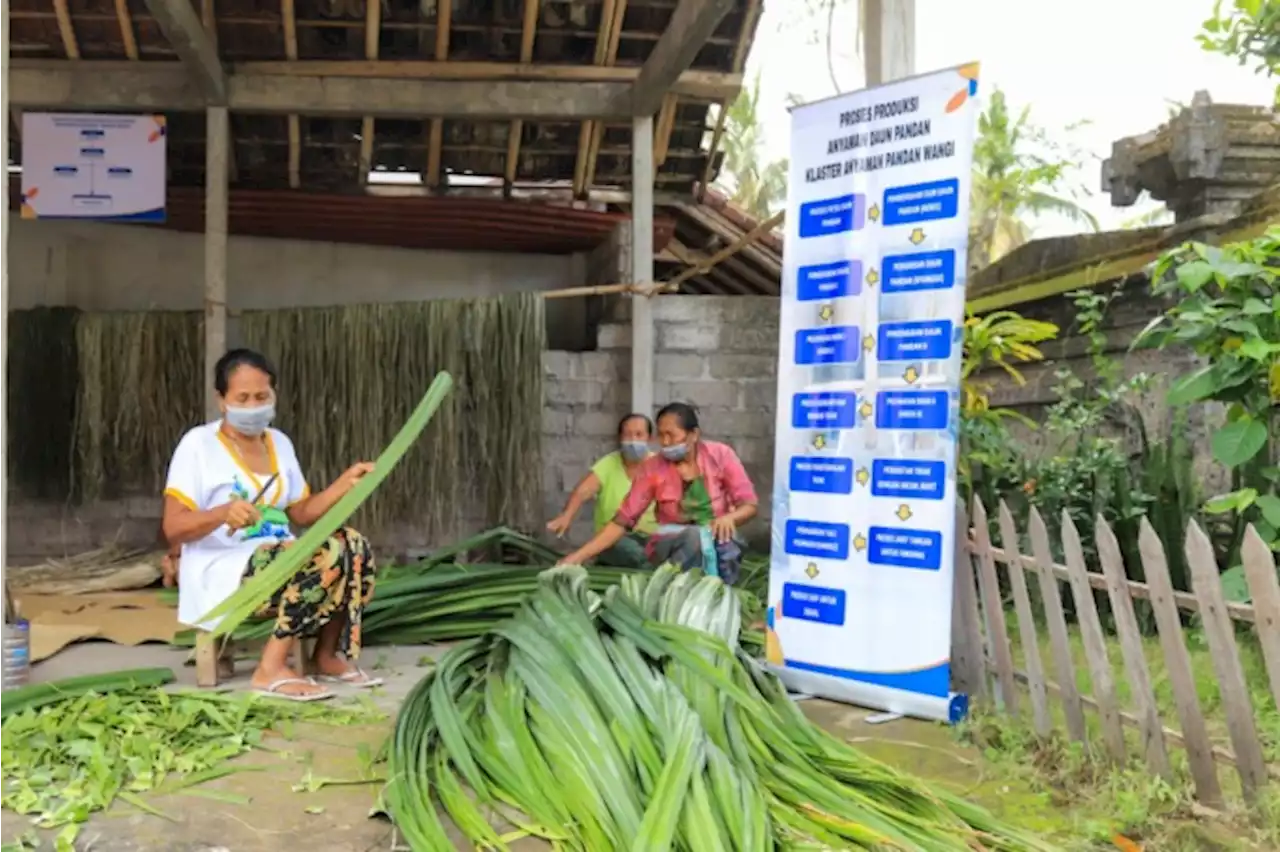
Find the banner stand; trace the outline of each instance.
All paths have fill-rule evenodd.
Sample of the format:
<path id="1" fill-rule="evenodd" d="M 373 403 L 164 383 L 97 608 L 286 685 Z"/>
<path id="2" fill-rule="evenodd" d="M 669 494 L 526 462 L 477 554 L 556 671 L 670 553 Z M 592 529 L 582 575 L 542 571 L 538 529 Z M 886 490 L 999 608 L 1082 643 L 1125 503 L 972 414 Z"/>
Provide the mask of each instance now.
<path id="1" fill-rule="evenodd" d="M 955 723 L 967 713 L 967 696 L 951 692 L 950 659 L 956 525 L 956 474 L 972 153 L 977 112 L 978 65 L 969 64 L 798 107 L 792 111 L 791 153 L 781 302 L 773 527 L 766 646 L 767 663 L 791 690 L 905 715 Z"/>

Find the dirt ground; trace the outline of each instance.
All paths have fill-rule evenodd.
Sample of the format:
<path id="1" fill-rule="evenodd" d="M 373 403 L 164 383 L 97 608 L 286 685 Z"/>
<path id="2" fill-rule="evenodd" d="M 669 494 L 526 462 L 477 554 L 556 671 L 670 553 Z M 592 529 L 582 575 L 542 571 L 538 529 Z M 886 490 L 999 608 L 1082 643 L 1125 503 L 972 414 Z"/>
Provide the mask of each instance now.
<path id="1" fill-rule="evenodd" d="M 358 745 L 378 746 L 391 724 L 390 717 L 384 725 L 362 729 L 314 727 L 299 732 L 295 739 L 270 742 L 284 753 L 258 751 L 239 760 L 264 766 L 265 770 L 232 774 L 203 786 L 250 799 L 245 805 L 180 794 L 148 797 L 146 801 L 170 818 L 163 819 L 122 804 L 108 812 L 94 815 L 79 836 L 78 848 L 95 852 L 278 852 L 303 842 L 307 852 L 367 852 L 408 848 L 398 844 L 395 829 L 385 819 L 371 818 L 380 784 L 327 785 L 311 792 L 293 789 L 306 778 L 348 780 L 359 778 Z M 945 726 L 904 719 L 873 725 L 866 721 L 871 711 L 809 698 L 801 703 L 808 715 L 824 727 L 900 769 L 943 782 L 1021 825 L 1049 830 L 1061 819 L 1039 795 L 984 776 L 979 754 L 958 744 Z M 33 681 L 138 667 L 171 666 L 182 684 L 194 686 L 194 669 L 184 665 L 187 653 L 160 646 L 121 647 L 102 643 L 87 643 L 71 647 L 35 667 Z M 375 699 L 391 715 L 423 673 L 422 659 L 440 655 L 442 647 L 370 648 L 364 662 L 386 680 Z M 1 832 L 7 843 L 29 828 L 21 817 L 5 812 Z M 231 688 L 244 688 L 252 664 L 245 662 Z M 528 840 L 512 846 L 521 852 L 548 848 L 544 843 Z M 459 839 L 458 849 L 469 848 Z"/>

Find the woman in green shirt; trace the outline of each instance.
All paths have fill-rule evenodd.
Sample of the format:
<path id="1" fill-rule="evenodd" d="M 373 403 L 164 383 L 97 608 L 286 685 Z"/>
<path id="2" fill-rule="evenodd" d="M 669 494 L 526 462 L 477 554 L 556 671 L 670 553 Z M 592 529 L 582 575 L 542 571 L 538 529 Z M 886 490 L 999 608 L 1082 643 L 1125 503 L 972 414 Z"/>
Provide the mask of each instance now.
<path id="1" fill-rule="evenodd" d="M 646 415 L 634 413 L 625 416 L 618 425 L 619 449 L 600 458 L 572 492 L 561 514 L 547 523 L 547 529 L 562 538 L 571 526 L 583 504 L 594 498 L 594 532 L 598 533 L 611 522 L 631 489 L 633 477 L 643 461 L 651 455 L 652 423 Z M 596 558 L 599 564 L 617 567 L 648 567 L 650 563 L 646 555 L 645 546 L 648 536 L 656 530 L 654 508 L 650 504 L 632 532 Z"/>

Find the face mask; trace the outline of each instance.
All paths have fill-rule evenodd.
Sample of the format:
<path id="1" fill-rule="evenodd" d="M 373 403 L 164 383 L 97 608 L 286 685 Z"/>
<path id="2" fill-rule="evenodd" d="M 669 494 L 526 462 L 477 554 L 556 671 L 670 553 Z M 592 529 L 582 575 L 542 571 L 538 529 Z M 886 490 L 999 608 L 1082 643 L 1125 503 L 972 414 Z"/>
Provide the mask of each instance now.
<path id="1" fill-rule="evenodd" d="M 264 433 L 274 418 L 275 412 L 274 402 L 256 407 L 227 407 L 224 417 L 227 423 L 236 431 L 243 435 L 250 437 L 256 437 Z"/>
<path id="2" fill-rule="evenodd" d="M 689 449 L 688 445 L 682 443 L 663 447 L 661 451 L 662 456 L 669 461 L 674 462 L 681 462 L 687 457 Z"/>
<path id="3" fill-rule="evenodd" d="M 629 461 L 638 461 L 644 459 L 647 455 L 649 451 L 649 446 L 647 442 L 633 441 L 625 441 L 620 443 L 620 452 L 623 458 Z"/>

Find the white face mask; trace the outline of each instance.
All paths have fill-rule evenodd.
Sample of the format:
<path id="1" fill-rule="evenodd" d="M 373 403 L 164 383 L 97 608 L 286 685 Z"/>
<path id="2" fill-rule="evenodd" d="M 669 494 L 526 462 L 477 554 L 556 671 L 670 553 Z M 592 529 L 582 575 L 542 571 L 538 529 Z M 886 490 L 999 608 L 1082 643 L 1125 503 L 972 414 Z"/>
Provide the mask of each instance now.
<path id="1" fill-rule="evenodd" d="M 256 437 L 262 435 L 274 419 L 275 413 L 275 405 L 273 401 L 263 405 L 254 407 L 234 407 L 228 406 L 225 412 L 225 420 L 234 430 L 248 437 Z"/>

